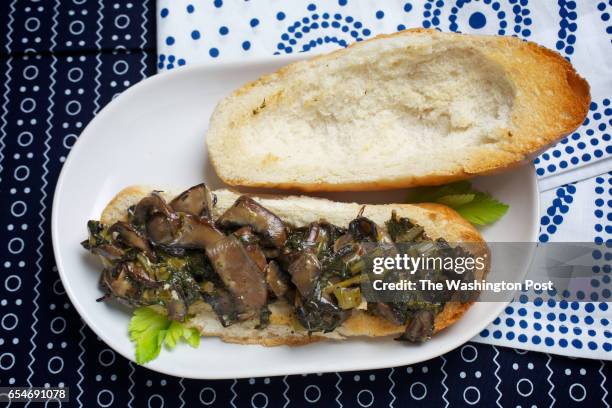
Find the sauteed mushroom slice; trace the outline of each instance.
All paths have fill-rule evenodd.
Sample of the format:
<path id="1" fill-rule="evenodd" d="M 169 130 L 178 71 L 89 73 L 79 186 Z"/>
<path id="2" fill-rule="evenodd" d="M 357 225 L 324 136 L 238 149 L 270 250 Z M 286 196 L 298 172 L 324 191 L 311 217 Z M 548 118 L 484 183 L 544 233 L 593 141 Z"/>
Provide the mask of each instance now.
<path id="1" fill-rule="evenodd" d="M 207 187 L 204 183 L 202 183 L 188 189 L 175 198 L 170 202 L 170 206 L 174 211 L 186 213 L 194 216 L 207 218 L 211 219 L 213 207 L 216 202 L 216 197 Z"/>
<path id="2" fill-rule="evenodd" d="M 291 264 L 288 271 L 291 276 L 291 279 L 302 296 L 305 297 L 309 296 L 322 271 L 321 264 L 315 254 L 308 250 L 301 253 L 297 259 Z"/>
<path id="3" fill-rule="evenodd" d="M 138 249 L 144 252 L 150 260 L 155 261 L 156 256 L 145 237 L 140 234 L 136 229 L 129 224 L 121 221 L 118 221 L 110 227 L 108 231 L 114 241 L 122 245 Z"/>
<path id="4" fill-rule="evenodd" d="M 148 196 L 139 201 L 133 210 L 133 214 L 131 218 L 132 223 L 138 227 L 144 226 L 149 219 L 150 218 L 155 215 L 161 215 L 171 220 L 176 221 L 178 218 L 171 207 L 167 204 L 159 192 L 154 191 Z"/>
<path id="5" fill-rule="evenodd" d="M 261 236 L 263 245 L 281 248 L 285 243 L 287 239 L 287 232 L 284 224 L 281 219 L 249 197 L 243 195 L 237 199 L 233 206 L 231 207 L 217 220 L 217 224 L 222 228 L 233 228 L 248 225 L 252 227 L 254 232 Z"/>
<path id="6" fill-rule="evenodd" d="M 239 320 L 239 311 L 237 310 L 237 306 L 232 296 L 228 291 L 219 288 L 214 290 L 212 293 L 203 293 L 204 300 L 210 305 L 224 327 L 226 327 Z"/>
<path id="7" fill-rule="evenodd" d="M 181 247 L 188 248 L 204 249 L 209 246 L 215 245 L 216 243 L 224 238 L 224 234 L 215 227 L 213 223 L 205 219 L 199 219 L 195 217 L 187 215 L 181 217 L 182 224 L 176 240 L 176 245 Z"/>
<path id="8" fill-rule="evenodd" d="M 183 213 L 177 221 L 161 214 L 156 214 L 146 224 L 147 234 L 151 241 L 157 245 L 173 248 L 202 249 L 213 245 L 220 240 L 224 238 L 224 234 L 220 231 L 208 220 L 199 218 Z"/>
<path id="9" fill-rule="evenodd" d="M 283 272 L 275 261 L 270 261 L 266 267 L 264 271 L 265 275 L 266 283 L 268 287 L 272 293 L 276 298 L 282 298 L 288 291 L 290 287 L 289 284 L 289 280 L 285 273 Z"/>
<path id="10" fill-rule="evenodd" d="M 188 306 L 184 300 L 180 298 L 172 299 L 165 303 L 169 319 L 171 320 L 180 321 L 178 322 L 184 321 L 186 314 L 187 316 Z"/>
<path id="11" fill-rule="evenodd" d="M 129 305 L 137 303 L 141 293 L 141 289 L 135 282 L 130 279 L 126 265 L 123 263 L 114 268 L 106 268 L 103 272 L 99 283 L 101 288 L 107 296 L 109 295 L 116 298 L 122 302 Z"/>
<path id="12" fill-rule="evenodd" d="M 233 235 L 235 235 L 243 245 L 245 249 L 251 258 L 257 265 L 262 272 L 263 272 L 267 265 L 266 255 L 260 246 L 258 245 L 259 239 L 253 232 L 251 226 L 245 226 L 234 232 Z"/>
<path id="13" fill-rule="evenodd" d="M 215 270 L 220 277 L 226 287 L 239 303 L 241 311 L 248 312 L 259 312 L 266 303 L 267 297 L 267 290 L 263 276 L 261 271 L 235 236 L 229 235 L 218 241 L 214 245 L 206 246 L 206 252 Z"/>
<path id="14" fill-rule="evenodd" d="M 150 218 L 146 224 L 146 233 L 151 242 L 156 245 L 169 246 L 175 242 L 175 234 L 178 229 L 176 224 L 167 217 L 161 214 L 157 214 Z"/>
<path id="15" fill-rule="evenodd" d="M 352 235 L 355 240 L 360 242 L 365 241 L 381 243 L 392 243 L 392 240 L 388 233 L 381 228 L 373 221 L 361 215 L 363 207 L 358 217 L 353 220 L 349 223 L 348 232 Z"/>
<path id="16" fill-rule="evenodd" d="M 428 309 L 423 309 L 415 312 L 408 324 L 404 333 L 395 340 L 414 342 L 417 343 L 421 343 L 431 338 L 433 334 L 434 329 L 435 315 L 433 311 Z"/>
<path id="17" fill-rule="evenodd" d="M 147 269 L 139 263 L 135 262 L 123 262 L 121 266 L 132 280 L 147 287 L 156 287 L 160 286 L 160 282 L 156 280 L 155 276 L 151 276 L 152 271 Z"/>
<path id="18" fill-rule="evenodd" d="M 263 272 L 267 266 L 266 256 L 258 245 L 248 245 L 244 247 L 246 251 L 249 256 L 257 266 L 259 270 L 263 273 Z"/>
<path id="19" fill-rule="evenodd" d="M 125 251 L 112 244 L 101 244 L 95 247 L 86 247 L 86 249 L 90 250 L 93 254 L 101 256 L 107 260 L 112 262 L 120 259 L 125 255 Z"/>

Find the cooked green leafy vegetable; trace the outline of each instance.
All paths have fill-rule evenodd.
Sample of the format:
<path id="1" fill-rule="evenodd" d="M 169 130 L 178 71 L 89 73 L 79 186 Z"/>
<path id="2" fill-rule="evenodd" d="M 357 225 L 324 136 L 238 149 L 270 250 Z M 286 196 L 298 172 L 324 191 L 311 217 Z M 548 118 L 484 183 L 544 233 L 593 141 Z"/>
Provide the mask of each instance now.
<path id="1" fill-rule="evenodd" d="M 173 349 L 181 338 L 193 347 L 198 347 L 200 342 L 200 335 L 197 329 L 186 327 L 184 324 L 177 321 L 171 321 L 165 316 L 148 307 L 141 307 L 134 310 L 134 313 L 130 321 L 128 329 L 131 341 L 135 343 L 136 349 L 136 362 L 139 364 L 144 364 L 156 358 L 159 354 L 164 343 L 168 349 Z"/>
<path id="2" fill-rule="evenodd" d="M 419 202 L 433 202 L 447 205 L 454 209 L 462 216 L 470 222 L 477 225 L 487 225 L 493 223 L 501 218 L 507 211 L 509 206 L 497 200 L 488 193 L 479 191 L 473 188 L 469 181 L 461 181 L 441 186 L 422 187 L 411 190 L 408 196 L 408 202 L 416 203 Z"/>

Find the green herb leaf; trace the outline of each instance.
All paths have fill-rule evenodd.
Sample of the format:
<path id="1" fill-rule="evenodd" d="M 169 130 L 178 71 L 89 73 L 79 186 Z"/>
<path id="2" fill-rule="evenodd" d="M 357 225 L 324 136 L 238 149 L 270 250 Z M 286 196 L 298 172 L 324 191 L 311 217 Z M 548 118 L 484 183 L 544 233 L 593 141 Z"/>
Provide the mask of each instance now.
<path id="1" fill-rule="evenodd" d="M 165 341 L 166 346 L 170 349 L 173 349 L 178 341 L 182 338 L 189 344 L 194 348 L 199 346 L 200 339 L 200 335 L 197 329 L 185 327 L 183 324 L 173 320 L 168 329 Z"/>
<path id="2" fill-rule="evenodd" d="M 199 347 L 200 343 L 201 335 L 199 331 L 195 328 L 186 328 L 183 333 L 183 337 L 188 344 L 192 347 L 195 348 Z"/>
<path id="3" fill-rule="evenodd" d="M 407 202 L 414 202 L 412 203 L 421 202 L 436 202 L 440 197 L 459 194 L 468 194 L 473 192 L 469 181 L 461 181 L 439 186 L 420 187 L 412 189 L 410 191 L 407 198 Z"/>
<path id="4" fill-rule="evenodd" d="M 408 196 L 408 202 L 433 202 L 447 205 L 455 210 L 468 221 L 477 225 L 485 225 L 493 223 L 502 217 L 507 211 L 509 206 L 495 199 L 489 194 L 473 189 L 469 181 L 461 181 L 441 186 L 427 187 L 422 187 L 411 190 Z"/>
<path id="5" fill-rule="evenodd" d="M 473 201 L 476 196 L 475 194 L 454 194 L 450 195 L 443 196 L 437 199 L 437 203 L 443 204 L 455 208 L 464 205 Z"/>
<path id="6" fill-rule="evenodd" d="M 129 324 L 128 329 L 131 341 L 135 343 L 136 349 L 136 363 L 143 364 L 156 358 L 159 354 L 166 334 L 166 330 L 170 324 L 166 317 L 147 307 L 142 307 L 135 310 Z"/>
<path id="7" fill-rule="evenodd" d="M 495 222 L 501 218 L 508 210 L 509 206 L 497 200 L 487 193 L 478 193 L 474 199 L 470 202 L 459 206 L 455 208 L 458 213 L 470 222 L 477 225 L 487 225 Z"/>
<path id="8" fill-rule="evenodd" d="M 183 328 L 181 324 L 177 322 L 172 321 L 167 331 L 165 342 L 167 348 L 172 349 L 176 346 L 177 341 L 179 341 L 182 336 Z"/>
<path id="9" fill-rule="evenodd" d="M 148 307 L 140 307 L 135 310 L 128 327 L 129 336 L 131 341 L 135 343 L 136 351 L 136 362 L 139 364 L 144 364 L 156 358 L 159 354 L 164 343 L 168 349 L 173 349 L 181 338 L 193 347 L 198 347 L 200 342 L 200 334 L 197 329 L 187 327 L 182 323 L 175 321 L 171 321 L 165 316 Z"/>

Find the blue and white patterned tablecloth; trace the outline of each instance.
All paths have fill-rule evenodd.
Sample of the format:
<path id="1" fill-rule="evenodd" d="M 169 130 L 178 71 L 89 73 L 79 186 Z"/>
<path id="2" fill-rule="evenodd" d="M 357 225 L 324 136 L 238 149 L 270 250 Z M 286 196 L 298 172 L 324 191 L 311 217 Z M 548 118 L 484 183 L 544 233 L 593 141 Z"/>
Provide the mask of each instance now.
<path id="1" fill-rule="evenodd" d="M 82 129 L 102 107 L 123 90 L 155 72 L 155 65 L 180 65 L 180 58 L 164 47 L 157 58 L 155 46 L 155 14 L 161 19 L 162 9 L 156 11 L 154 1 L 30 0 L 5 0 L 0 2 L 0 223 L 0 385 L 70 386 L 71 402 L 62 406 L 107 407 L 261 407 L 360 406 L 364 407 L 403 406 L 479 406 L 483 407 L 610 406 L 611 364 L 600 360 L 577 359 L 475 343 L 470 343 L 443 356 L 412 366 L 360 372 L 218 381 L 199 381 L 165 376 L 136 365 L 118 355 L 96 337 L 80 319 L 65 294 L 55 268 L 49 226 L 51 199 L 61 166 Z M 230 53 L 220 40 L 222 24 L 228 27 L 227 41 L 237 44 L 235 57 L 249 56 L 249 50 L 273 53 L 278 47 L 275 41 L 268 49 L 255 35 L 231 37 L 239 32 L 233 22 L 244 25 L 245 34 L 274 24 L 281 37 L 297 19 L 312 14 L 307 3 L 273 1 L 274 11 L 266 17 L 269 1 L 249 0 L 251 11 L 224 17 L 220 12 L 230 4 L 243 4 L 243 0 L 222 1 L 193 2 L 193 16 L 199 8 L 219 13 L 215 22 L 199 27 L 202 55 L 214 62 Z M 587 232 L 602 239 L 610 239 L 610 174 L 605 175 L 550 190 L 543 194 L 543 232 L 550 240 L 563 233 Z M 431 2 L 429 16 L 415 1 L 391 10 L 385 3 L 384 20 L 392 16 L 394 24 L 407 24 L 406 15 L 414 17 L 415 26 L 427 21 L 446 30 L 450 28 L 448 15 L 455 2 Z M 596 95 L 588 124 L 578 131 L 578 139 L 564 144 L 580 152 L 579 141 L 591 145 L 590 138 L 595 134 L 604 152 L 610 118 L 608 95 Z M 488 11 L 496 2 L 457 2 L 458 9 L 471 11 L 470 16 L 457 11 L 459 24 L 472 20 L 476 26 L 483 24 L 476 8 L 483 7 L 487 28 L 490 21 Z M 535 329 L 535 321 L 521 318 L 520 304 L 489 331 L 492 339 L 498 329 L 506 338 L 508 316 L 519 325 L 525 319 Z M 601 23 L 593 24 L 609 34 L 609 3 L 594 2 Z M 348 17 L 344 4 L 352 6 L 357 1 L 326 1 L 328 8 Z M 351 33 L 342 32 L 342 27 L 327 41 L 341 45 L 350 42 Z M 189 14 L 188 4 L 174 0 L 172 12 Z M 363 2 L 363 10 L 378 11 L 382 2 Z M 563 231 L 576 218 L 588 228 Z M 556 14 L 561 7 L 572 11 L 572 1 L 558 5 L 553 2 L 550 7 Z M 290 47 L 302 46 L 296 35 L 283 40 Z M 564 48 L 575 45 L 577 51 L 579 41 L 570 40 L 568 24 Z M 514 15 L 505 18 L 508 30 L 514 30 Z M 570 331 L 579 326 L 588 331 L 588 321 L 568 326 Z M 561 158 L 551 152 L 545 167 Z M 609 69 L 609 63 L 598 66 L 603 77 Z M 531 9 L 532 4 L 514 2 L 523 9 Z M 604 265 L 601 276 L 610 276 Z M 184 40 L 176 35 L 175 45 Z M 578 20 L 567 14 L 568 21 Z"/>

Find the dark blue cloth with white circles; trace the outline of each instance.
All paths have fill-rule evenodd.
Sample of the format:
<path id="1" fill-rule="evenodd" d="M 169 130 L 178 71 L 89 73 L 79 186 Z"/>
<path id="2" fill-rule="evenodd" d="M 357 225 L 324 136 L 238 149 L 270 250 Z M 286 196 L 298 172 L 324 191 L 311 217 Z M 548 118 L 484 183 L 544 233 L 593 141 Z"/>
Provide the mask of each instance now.
<path id="1" fill-rule="evenodd" d="M 597 360 L 575 359 L 473 343 L 469 343 L 445 355 L 417 365 L 373 371 L 218 381 L 202 381 L 163 376 L 126 360 L 104 345 L 82 322 L 66 296 L 56 270 L 51 245 L 49 220 L 53 193 L 61 166 L 83 128 L 107 102 L 131 85 L 155 73 L 158 63 L 182 64 L 180 57 L 157 59 L 155 45 L 155 20 L 164 10 L 155 11 L 153 1 L 54 1 L 4 0 L 0 5 L 0 148 L 0 386 L 70 386 L 71 401 L 63 406 L 106 407 L 167 407 L 232 406 L 236 407 L 381 406 L 541 406 L 609 406 L 610 364 Z M 560 225 L 575 189 L 573 184 L 561 187 L 543 225 Z M 609 200 L 610 174 L 605 174 L 594 181 L 595 194 L 602 200 Z M 529 31 L 526 17 L 519 24 L 511 17 L 500 17 L 499 29 Z M 591 126 L 597 126 L 608 105 L 603 101 L 592 109 Z M 240 52 L 249 52 L 253 39 L 241 38 L 236 41 Z M 431 2 L 431 14 L 422 18 L 435 26 L 438 2 Z M 220 36 L 230 36 L 233 28 L 230 23 L 213 29 Z M 475 28 L 483 24 L 483 17 L 474 12 L 468 20 Z M 572 42 L 569 33 L 559 47 L 569 56 Z M 609 223 L 603 221 L 594 228 L 599 236 L 609 232 Z M 256 29 L 266 23 L 253 16 L 245 22 Z M 274 12 L 275 21 L 286 19 L 287 10 Z M 374 10 L 375 18 L 386 19 L 391 12 Z M 568 10 L 565 18 L 568 33 L 574 20 Z M 209 58 L 219 57 L 220 48 L 210 47 Z M 193 31 L 189 36 L 195 40 L 205 33 Z M 350 41 L 343 34 L 330 42 Z M 457 12 L 470 1 L 457 2 Z M 213 7 L 223 7 L 223 1 L 214 0 Z M 294 46 L 287 35 L 285 49 Z M 363 27 L 358 35 L 369 36 Z M 495 2 L 483 1 L 495 8 Z"/>

